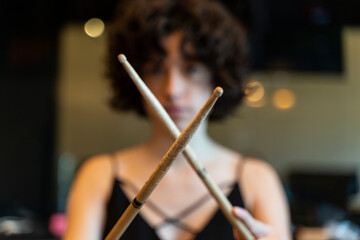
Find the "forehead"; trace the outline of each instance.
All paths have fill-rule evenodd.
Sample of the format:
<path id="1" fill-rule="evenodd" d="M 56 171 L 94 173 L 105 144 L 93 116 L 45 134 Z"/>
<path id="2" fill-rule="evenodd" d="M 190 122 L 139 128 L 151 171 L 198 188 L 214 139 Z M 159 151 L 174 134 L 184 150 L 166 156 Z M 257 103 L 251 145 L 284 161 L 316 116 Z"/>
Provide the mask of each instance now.
<path id="1" fill-rule="evenodd" d="M 176 58 L 180 59 L 198 61 L 199 59 L 197 56 L 196 51 L 194 45 L 191 41 L 186 39 L 183 32 L 178 30 L 168 34 L 160 39 L 159 43 L 159 48 L 152 49 L 146 61 L 148 63 L 153 61 L 156 62 L 160 62 L 170 58 Z"/>
<path id="2" fill-rule="evenodd" d="M 161 44 L 165 51 L 167 57 L 174 58 L 178 58 L 182 57 L 181 51 L 182 47 L 183 37 L 183 33 L 179 31 L 175 32 L 173 32 L 173 33 L 167 36 L 162 39 L 162 44 Z"/>

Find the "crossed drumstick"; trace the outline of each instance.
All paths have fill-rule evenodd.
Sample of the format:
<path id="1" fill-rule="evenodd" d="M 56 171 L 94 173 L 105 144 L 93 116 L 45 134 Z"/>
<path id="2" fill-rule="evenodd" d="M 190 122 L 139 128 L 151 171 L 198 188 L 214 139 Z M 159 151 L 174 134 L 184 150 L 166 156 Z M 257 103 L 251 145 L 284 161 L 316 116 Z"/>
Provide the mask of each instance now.
<path id="1" fill-rule="evenodd" d="M 160 162 L 150 177 L 143 186 L 104 240 L 118 240 L 138 213 L 143 205 L 174 162 L 183 151 L 186 159 L 201 179 L 217 202 L 221 210 L 230 223 L 245 240 L 254 240 L 253 235 L 240 220 L 236 219 L 232 213 L 232 205 L 214 181 L 210 177 L 201 163 L 197 159 L 194 153 L 189 146 L 187 146 L 193 135 L 211 110 L 217 100 L 223 94 L 223 90 L 220 86 L 214 89 L 213 93 L 191 122 L 181 134 L 175 124 L 160 103 L 139 76 L 127 60 L 124 54 L 119 54 L 118 59 L 124 67 L 145 100 L 153 111 L 167 128 L 172 136 L 176 140 Z"/>

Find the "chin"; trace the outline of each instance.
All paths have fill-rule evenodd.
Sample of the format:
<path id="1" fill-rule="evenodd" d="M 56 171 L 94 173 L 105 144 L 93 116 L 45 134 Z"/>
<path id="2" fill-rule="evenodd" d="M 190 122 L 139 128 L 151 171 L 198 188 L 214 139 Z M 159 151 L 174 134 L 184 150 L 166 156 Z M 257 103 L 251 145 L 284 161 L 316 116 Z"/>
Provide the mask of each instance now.
<path id="1" fill-rule="evenodd" d="M 175 124 L 181 132 L 190 124 L 191 120 L 177 119 L 173 119 L 173 120 Z"/>

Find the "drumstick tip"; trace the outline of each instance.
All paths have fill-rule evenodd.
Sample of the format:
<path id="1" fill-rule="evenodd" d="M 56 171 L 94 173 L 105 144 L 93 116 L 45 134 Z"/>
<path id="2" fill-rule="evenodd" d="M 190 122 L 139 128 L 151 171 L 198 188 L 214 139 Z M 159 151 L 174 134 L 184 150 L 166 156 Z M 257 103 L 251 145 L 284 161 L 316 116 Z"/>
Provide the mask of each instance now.
<path id="1" fill-rule="evenodd" d="M 216 87 L 213 93 L 214 93 L 214 95 L 218 97 L 222 96 L 223 92 L 223 89 L 220 87 Z"/>
<path id="2" fill-rule="evenodd" d="M 119 54 L 118 57 L 119 61 L 122 63 L 126 62 L 126 60 L 127 60 L 125 55 L 123 54 Z"/>

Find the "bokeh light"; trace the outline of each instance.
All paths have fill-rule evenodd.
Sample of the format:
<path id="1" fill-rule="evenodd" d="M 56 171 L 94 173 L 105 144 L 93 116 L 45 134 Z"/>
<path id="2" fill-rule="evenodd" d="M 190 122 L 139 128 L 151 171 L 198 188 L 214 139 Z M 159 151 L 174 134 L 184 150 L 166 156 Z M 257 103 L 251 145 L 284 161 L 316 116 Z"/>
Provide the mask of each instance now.
<path id="1" fill-rule="evenodd" d="M 273 103 L 276 108 L 284 110 L 292 108 L 295 105 L 296 99 L 295 95 L 291 90 L 283 88 L 281 89 L 279 89 L 274 93 L 273 98 Z"/>
<path id="2" fill-rule="evenodd" d="M 102 35 L 105 29 L 105 25 L 103 21 L 101 19 L 97 18 L 91 18 L 86 22 L 84 26 L 84 30 L 87 35 L 91 37 L 96 38 Z"/>
<path id="3" fill-rule="evenodd" d="M 265 100 L 264 98 L 265 94 L 265 90 L 263 84 L 258 81 L 252 81 L 247 84 L 245 91 L 246 96 L 245 101 L 248 106 L 253 107 L 263 107 L 265 104 Z"/>

